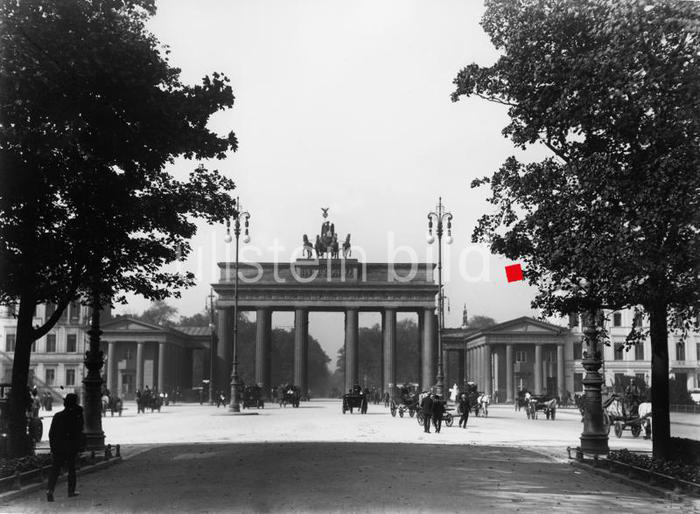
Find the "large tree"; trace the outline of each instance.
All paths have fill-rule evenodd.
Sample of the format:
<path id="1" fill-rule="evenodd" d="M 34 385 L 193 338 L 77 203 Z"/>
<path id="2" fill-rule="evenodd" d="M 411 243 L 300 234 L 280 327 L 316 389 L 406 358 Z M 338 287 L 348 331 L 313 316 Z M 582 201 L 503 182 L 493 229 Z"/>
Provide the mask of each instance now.
<path id="1" fill-rule="evenodd" d="M 71 299 L 84 298 L 96 309 L 105 302 L 124 301 L 125 292 L 134 292 L 156 301 L 178 293 L 178 289 L 193 284 L 193 274 L 162 272 L 162 265 L 187 258 L 190 248 L 187 242 L 195 232 L 194 215 L 211 222 L 223 220 L 234 212 L 231 181 L 201 166 L 194 170 L 187 181 L 176 181 L 165 168 L 178 156 L 201 159 L 222 158 L 237 145 L 233 133 L 221 137 L 206 128 L 210 115 L 233 105 L 233 94 L 226 78 L 215 73 L 194 87 L 180 83 L 179 70 L 168 63 L 167 51 L 144 27 L 155 11 L 153 0 L 118 1 L 56 0 L 19 2 L 7 0 L 0 2 L 0 304 L 18 303 L 17 336 L 13 367 L 10 426 L 13 453 L 23 453 L 24 401 L 32 342 L 50 331 Z M 52 316 L 33 327 L 35 305 L 48 302 L 58 305 Z"/>
<path id="2" fill-rule="evenodd" d="M 700 201 L 700 6 L 697 2 L 624 0 L 616 3 L 604 0 L 487 0 L 482 25 L 501 55 L 493 66 L 469 65 L 458 73 L 453 100 L 472 95 L 506 105 L 511 122 L 502 132 L 521 148 L 541 142 L 554 154 L 543 162 L 523 163 L 511 156 L 492 177 L 475 181 L 472 187 L 490 183 L 493 211 L 481 217 L 472 239 L 489 242 L 493 252 L 526 262 L 525 276 L 539 291 L 532 305 L 549 314 L 642 306 L 649 318 L 652 353 L 652 391 L 655 456 L 663 457 L 669 448 L 670 432 L 668 401 L 668 322 L 675 328 L 687 327 L 700 301 Z"/>

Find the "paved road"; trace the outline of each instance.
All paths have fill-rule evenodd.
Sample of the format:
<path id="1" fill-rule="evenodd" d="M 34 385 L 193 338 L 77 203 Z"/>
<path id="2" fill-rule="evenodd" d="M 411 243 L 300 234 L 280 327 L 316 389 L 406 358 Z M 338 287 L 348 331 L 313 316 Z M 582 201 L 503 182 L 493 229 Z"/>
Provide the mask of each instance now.
<path id="1" fill-rule="evenodd" d="M 105 471 L 83 477 L 79 480 L 80 497 L 67 500 L 62 486 L 53 505 L 46 504 L 41 495 L 36 494 L 0 507 L 2 512 L 283 512 L 538 512 L 563 513 L 624 512 L 688 512 L 692 506 L 672 503 L 647 496 L 644 492 L 614 483 L 527 450 L 485 446 L 325 443 L 246 443 L 166 446 L 148 451 Z"/>
<path id="2" fill-rule="evenodd" d="M 470 418 L 468 429 L 446 428 L 439 434 L 425 434 L 414 418 L 392 418 L 384 407 L 370 406 L 369 415 L 341 414 L 339 401 L 314 401 L 296 409 L 272 406 L 249 416 L 231 416 L 222 408 L 195 405 L 171 406 L 159 413 L 135 415 L 135 409 L 127 410 L 122 418 L 106 418 L 103 425 L 109 442 L 123 444 L 127 461 L 111 469 L 80 478 L 81 497 L 67 501 L 61 489 L 55 505 L 48 506 L 39 493 L 0 506 L 0 512 L 74 511 L 79 512 L 218 512 L 222 511 L 287 512 L 367 512 L 465 512 L 508 512 L 542 510 L 557 512 L 692 512 L 692 506 L 675 504 L 648 496 L 646 492 L 611 482 L 568 466 L 565 447 L 577 445 L 581 429 L 580 417 L 576 411 L 559 411 L 556 421 L 526 420 L 524 412 L 515 412 L 512 406 L 492 406 L 489 418 Z M 632 437 L 627 430 L 621 439 L 611 437 L 611 448 L 651 449 L 651 442 Z"/>

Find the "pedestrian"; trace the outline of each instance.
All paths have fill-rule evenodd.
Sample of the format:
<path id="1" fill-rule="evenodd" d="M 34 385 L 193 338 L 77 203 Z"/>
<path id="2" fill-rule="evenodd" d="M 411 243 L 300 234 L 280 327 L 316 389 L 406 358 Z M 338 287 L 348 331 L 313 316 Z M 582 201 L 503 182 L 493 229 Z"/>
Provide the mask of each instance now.
<path id="1" fill-rule="evenodd" d="M 437 395 L 433 401 L 432 412 L 432 418 L 436 433 L 440 433 L 441 429 L 442 418 L 445 411 L 445 403 L 441 396 Z"/>
<path id="2" fill-rule="evenodd" d="M 461 393 L 459 400 L 459 408 L 461 415 L 459 422 L 459 426 L 466 429 L 468 419 L 469 415 L 469 400 L 466 393 Z"/>
<path id="3" fill-rule="evenodd" d="M 430 433 L 430 424 L 433 408 L 433 394 L 427 394 L 421 402 L 421 410 L 424 420 L 424 433 Z"/>
<path id="4" fill-rule="evenodd" d="M 63 466 L 67 466 L 68 478 L 68 497 L 79 496 L 76 490 L 76 476 L 75 461 L 83 443 L 83 409 L 78 404 L 78 395 L 70 393 L 64 398 L 64 410 L 57 413 L 53 418 L 49 433 L 49 438 L 52 457 L 52 465 L 48 480 L 47 501 L 54 502 L 54 491 L 57 480 Z"/>

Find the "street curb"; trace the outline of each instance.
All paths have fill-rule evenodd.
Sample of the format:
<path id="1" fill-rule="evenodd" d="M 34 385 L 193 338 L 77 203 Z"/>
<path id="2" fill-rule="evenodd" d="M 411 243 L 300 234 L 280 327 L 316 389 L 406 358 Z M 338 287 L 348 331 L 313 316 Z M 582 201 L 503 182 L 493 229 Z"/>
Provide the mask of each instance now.
<path id="1" fill-rule="evenodd" d="M 5 503 L 29 493 L 38 491 L 47 488 L 46 478 L 42 478 L 42 482 L 33 483 L 22 487 L 21 489 L 0 493 L 0 503 Z M 106 461 L 102 461 L 76 470 L 76 475 L 79 476 L 102 470 L 122 461 L 122 457 L 114 457 Z M 59 476 L 58 483 L 65 482 L 66 478 L 64 473 L 62 476 Z"/>
<path id="2" fill-rule="evenodd" d="M 614 473 L 593 465 L 575 460 L 571 460 L 570 465 L 599 475 L 605 478 L 615 480 L 622 483 L 645 491 L 652 495 L 678 503 L 686 501 L 698 501 L 698 498 L 655 486 L 645 482 L 616 473 Z"/>

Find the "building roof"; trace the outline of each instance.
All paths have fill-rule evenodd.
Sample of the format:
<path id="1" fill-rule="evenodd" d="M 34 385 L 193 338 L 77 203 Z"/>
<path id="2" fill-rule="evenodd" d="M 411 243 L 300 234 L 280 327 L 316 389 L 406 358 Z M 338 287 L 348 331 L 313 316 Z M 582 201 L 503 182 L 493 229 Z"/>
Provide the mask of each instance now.
<path id="1" fill-rule="evenodd" d="M 207 336 L 207 337 L 211 336 L 212 331 L 209 326 L 176 326 L 175 329 L 188 335 L 196 337 Z"/>

